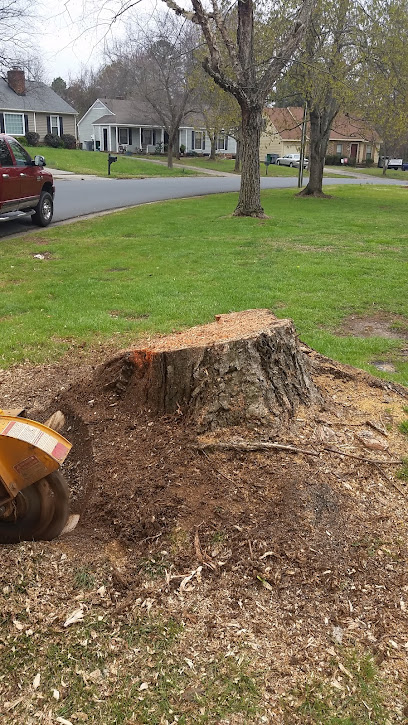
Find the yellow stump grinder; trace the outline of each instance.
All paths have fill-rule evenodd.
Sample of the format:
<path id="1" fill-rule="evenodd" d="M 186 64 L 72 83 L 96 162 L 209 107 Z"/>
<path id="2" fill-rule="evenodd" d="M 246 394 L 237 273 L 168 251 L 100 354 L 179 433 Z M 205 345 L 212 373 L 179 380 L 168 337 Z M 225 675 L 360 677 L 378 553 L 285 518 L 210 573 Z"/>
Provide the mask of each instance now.
<path id="1" fill-rule="evenodd" d="M 15 543 L 24 540 L 50 540 L 58 536 L 66 524 L 69 512 L 69 488 L 59 469 L 71 449 L 71 444 L 57 432 L 46 425 L 23 417 L 25 411 L 5 410 L 0 409 L 0 544 Z"/>

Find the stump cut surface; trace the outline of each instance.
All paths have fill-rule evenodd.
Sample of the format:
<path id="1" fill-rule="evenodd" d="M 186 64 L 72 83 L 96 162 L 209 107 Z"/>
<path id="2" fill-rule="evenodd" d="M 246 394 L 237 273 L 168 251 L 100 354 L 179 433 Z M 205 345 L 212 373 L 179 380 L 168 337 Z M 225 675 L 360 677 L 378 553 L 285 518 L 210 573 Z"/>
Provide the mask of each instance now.
<path id="1" fill-rule="evenodd" d="M 127 396 L 136 408 L 147 407 L 152 413 L 171 414 L 180 410 L 206 429 L 240 424 L 243 420 L 261 422 L 271 418 L 277 422 L 292 416 L 299 405 L 309 405 L 320 401 L 319 393 L 311 378 L 308 360 L 301 350 L 292 321 L 287 319 L 278 319 L 269 310 L 250 310 L 243 312 L 216 316 L 215 322 L 155 340 L 149 346 L 125 352 L 99 371 L 105 386 L 114 390 L 121 397 Z"/>

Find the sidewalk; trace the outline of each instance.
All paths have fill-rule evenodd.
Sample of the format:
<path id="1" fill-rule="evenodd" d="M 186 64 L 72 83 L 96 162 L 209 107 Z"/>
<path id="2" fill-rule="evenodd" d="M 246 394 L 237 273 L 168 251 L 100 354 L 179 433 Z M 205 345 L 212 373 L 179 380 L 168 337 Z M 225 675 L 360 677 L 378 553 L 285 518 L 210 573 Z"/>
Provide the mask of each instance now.
<path id="1" fill-rule="evenodd" d="M 75 180 L 89 178 L 96 179 L 101 178 L 105 178 L 92 174 L 77 174 L 74 172 L 67 171 L 51 168 L 46 165 L 46 171 L 52 174 L 54 179 L 70 179 Z"/>

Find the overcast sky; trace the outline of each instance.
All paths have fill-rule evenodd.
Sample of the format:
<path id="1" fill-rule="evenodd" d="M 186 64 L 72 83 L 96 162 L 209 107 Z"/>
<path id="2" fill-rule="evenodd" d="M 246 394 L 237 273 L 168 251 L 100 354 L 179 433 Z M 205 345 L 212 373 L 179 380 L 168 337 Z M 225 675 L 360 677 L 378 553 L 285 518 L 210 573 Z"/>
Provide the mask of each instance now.
<path id="1" fill-rule="evenodd" d="M 124 34 L 126 21 L 131 17 L 130 12 L 144 15 L 148 15 L 157 3 L 152 0 L 144 0 L 111 27 L 110 22 L 113 10 L 119 6 L 121 0 L 59 0 L 40 0 L 40 13 L 46 19 L 41 24 L 42 29 L 41 42 L 36 46 L 41 55 L 47 82 L 51 82 L 54 78 L 60 76 L 67 81 L 70 74 L 74 77 L 79 73 L 81 66 L 97 68 L 103 60 L 103 54 L 104 42 Z"/>

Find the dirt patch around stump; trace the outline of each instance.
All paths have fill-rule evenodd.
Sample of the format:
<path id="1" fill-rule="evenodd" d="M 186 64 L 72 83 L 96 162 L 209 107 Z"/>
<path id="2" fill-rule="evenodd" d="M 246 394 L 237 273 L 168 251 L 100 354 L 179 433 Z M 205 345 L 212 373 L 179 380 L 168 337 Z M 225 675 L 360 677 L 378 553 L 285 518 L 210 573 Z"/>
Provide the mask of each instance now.
<path id="1" fill-rule="evenodd" d="M 327 359 L 303 345 L 301 351 L 321 399 L 310 406 L 299 405 L 292 419 L 281 426 L 278 435 L 267 420 L 202 433 L 181 409 L 170 415 L 157 415 L 122 391 L 107 386 L 100 367 L 89 364 L 16 368 L 0 378 L 0 389 L 8 407 L 27 402 L 33 416 L 44 420 L 52 409 L 61 408 L 67 415 L 66 436 L 75 441 L 65 469 L 74 491 L 74 507 L 82 514 L 78 529 L 56 542 L 8 547 L 3 586 L 15 586 L 10 636 L 20 636 L 12 620 L 27 621 L 27 626 L 46 627 L 78 607 L 78 594 L 70 584 L 73 568 L 91 571 L 96 583 L 82 599 L 90 618 L 95 607 L 112 627 L 112 648 L 122 621 L 128 626 L 148 610 L 151 615 L 184 623 L 179 655 L 193 681 L 193 692 L 202 693 L 205 682 L 193 680 L 210 656 L 246 658 L 257 672 L 261 702 L 255 715 L 235 714 L 224 720 L 214 717 L 207 722 L 250 723 L 312 723 L 301 711 L 306 685 L 317 678 L 347 696 L 355 681 L 338 666 L 347 650 L 374 658 L 383 684 L 383 701 L 393 723 L 403 723 L 406 697 L 401 694 L 401 682 L 408 678 L 407 658 L 408 556 L 407 480 L 397 478 L 398 461 L 407 456 L 407 438 L 397 428 L 407 416 L 408 390 Z M 13 703 L 24 693 L 26 699 L 7 712 L 7 723 L 29 722 L 25 704 L 32 702 L 32 713 L 45 706 L 32 688 L 35 669 L 26 688 L 7 678 L 7 703 Z M 201 704 L 176 693 L 171 711 L 198 723 Z M 35 585 L 18 600 L 20 566 L 26 567 L 29 546 L 35 558 Z M 108 649 L 103 653 L 105 667 L 115 666 L 127 650 L 122 644 L 114 663 Z M 242 443 L 288 446 L 280 449 L 241 450 Z M 152 672 L 140 661 L 148 687 L 154 692 Z M 40 606 L 49 618 L 35 625 Z M 57 704 L 47 701 L 47 710 L 58 714 Z M 78 648 L 85 635 L 79 627 Z M 114 684 L 106 697 L 115 697 Z M 48 577 L 58 570 L 55 583 Z M 150 655 L 143 644 L 141 655 Z M 228 451 L 220 443 L 232 444 Z"/>

